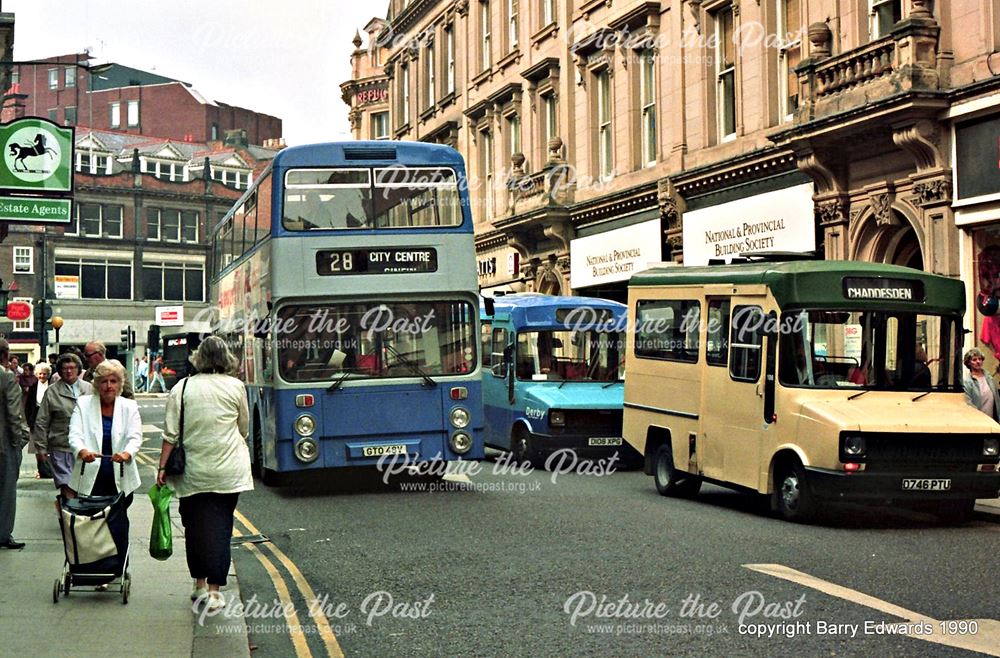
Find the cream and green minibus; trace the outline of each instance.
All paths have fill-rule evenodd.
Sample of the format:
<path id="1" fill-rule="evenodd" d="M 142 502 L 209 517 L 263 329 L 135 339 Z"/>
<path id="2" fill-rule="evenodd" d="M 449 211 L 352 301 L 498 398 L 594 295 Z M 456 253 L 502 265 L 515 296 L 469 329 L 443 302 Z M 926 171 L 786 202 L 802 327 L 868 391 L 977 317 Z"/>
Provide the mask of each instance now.
<path id="1" fill-rule="evenodd" d="M 645 458 L 644 467 L 662 495 L 691 496 L 706 482 L 771 496 L 772 507 L 788 520 L 806 521 L 830 501 L 908 504 L 929 509 L 953 522 L 970 518 L 976 499 L 1000 496 L 1000 424 L 966 403 L 962 385 L 964 286 L 960 281 L 897 266 L 848 261 L 774 260 L 698 267 L 658 266 L 634 275 L 630 280 L 623 437 Z"/>

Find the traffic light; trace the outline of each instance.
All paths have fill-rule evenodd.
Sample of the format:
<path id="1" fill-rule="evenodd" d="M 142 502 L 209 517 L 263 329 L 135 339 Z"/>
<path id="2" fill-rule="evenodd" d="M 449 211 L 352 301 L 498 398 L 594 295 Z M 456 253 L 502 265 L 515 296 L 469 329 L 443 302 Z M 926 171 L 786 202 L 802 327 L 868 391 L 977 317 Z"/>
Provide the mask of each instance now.
<path id="1" fill-rule="evenodd" d="M 120 345 L 122 350 L 127 351 L 130 349 L 130 343 L 131 327 L 127 326 L 126 328 L 121 329 Z"/>
<path id="2" fill-rule="evenodd" d="M 129 350 L 134 350 L 136 346 L 136 334 L 134 329 L 129 326 Z"/>
<path id="3" fill-rule="evenodd" d="M 160 325 L 150 325 L 147 332 L 147 345 L 146 349 L 151 352 L 158 352 L 160 349 Z"/>

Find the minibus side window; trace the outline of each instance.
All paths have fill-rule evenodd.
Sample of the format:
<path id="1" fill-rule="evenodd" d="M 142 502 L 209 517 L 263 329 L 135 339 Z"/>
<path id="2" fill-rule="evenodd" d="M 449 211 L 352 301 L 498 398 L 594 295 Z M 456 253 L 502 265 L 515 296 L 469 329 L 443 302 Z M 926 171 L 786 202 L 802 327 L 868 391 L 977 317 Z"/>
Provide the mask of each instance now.
<path id="1" fill-rule="evenodd" d="M 636 323 L 635 353 L 637 357 L 696 363 L 699 351 L 701 306 L 699 300 L 642 300 L 637 302 Z"/>
<path id="2" fill-rule="evenodd" d="M 482 322 L 481 327 L 481 351 L 484 368 L 490 368 L 493 362 L 492 357 L 491 341 L 492 337 L 492 323 L 488 322 Z"/>
<path id="3" fill-rule="evenodd" d="M 706 360 L 709 365 L 724 366 L 728 364 L 729 340 L 730 310 L 731 303 L 729 299 L 709 299 L 708 304 L 707 337 L 706 352 Z"/>
<path id="4" fill-rule="evenodd" d="M 761 308 L 757 306 L 738 306 L 733 309 L 732 320 L 731 343 L 732 358 L 730 364 L 730 376 L 734 381 L 757 382 L 760 376 L 762 359 L 762 343 L 764 324 L 764 315 Z"/>
<path id="5" fill-rule="evenodd" d="M 492 375 L 499 377 L 506 376 L 505 367 L 503 363 L 503 355 L 508 343 L 507 330 L 504 328 L 494 328 L 492 335 L 492 346 L 489 351 L 491 354 L 490 360 Z"/>

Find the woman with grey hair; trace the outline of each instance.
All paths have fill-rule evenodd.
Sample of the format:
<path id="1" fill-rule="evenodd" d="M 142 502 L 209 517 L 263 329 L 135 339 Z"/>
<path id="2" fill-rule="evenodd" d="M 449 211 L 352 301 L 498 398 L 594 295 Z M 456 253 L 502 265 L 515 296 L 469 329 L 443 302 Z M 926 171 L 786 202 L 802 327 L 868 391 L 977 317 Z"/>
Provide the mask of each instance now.
<path id="1" fill-rule="evenodd" d="M 983 370 L 985 356 L 983 352 L 977 348 L 971 348 L 963 355 L 963 363 L 969 369 L 963 380 L 963 385 L 968 403 L 998 421 L 998 392 L 995 380 Z"/>
<path id="2" fill-rule="evenodd" d="M 29 430 L 33 430 L 40 405 L 50 384 L 51 366 L 45 361 L 39 361 L 35 366 L 35 382 L 27 388 L 22 398 L 25 420 L 28 426 Z M 52 479 L 52 472 L 47 460 L 42 459 L 35 444 L 33 439 L 29 441 L 28 452 L 35 455 L 37 468 L 35 478 Z"/>
<path id="3" fill-rule="evenodd" d="M 69 425 L 78 398 L 92 393 L 93 389 L 90 383 L 82 381 L 83 364 L 79 356 L 67 352 L 57 359 L 56 366 L 60 379 L 49 386 L 41 402 L 32 432 L 32 436 L 39 454 L 43 460 L 47 459 L 52 470 L 54 483 L 64 497 L 72 497 L 72 492 L 69 486 L 75 459 L 69 443 Z"/>
<path id="4" fill-rule="evenodd" d="M 69 443 L 76 460 L 69 488 L 80 495 L 114 495 L 120 492 L 126 494 L 130 503 L 132 493 L 141 485 L 136 457 L 143 441 L 142 424 L 137 401 L 121 397 L 127 372 L 117 360 L 104 360 L 93 368 L 93 381 L 98 393 L 80 397 L 70 421 Z M 86 467 L 97 460 L 97 466 Z"/>
<path id="5" fill-rule="evenodd" d="M 239 364 L 220 337 L 210 336 L 201 343 L 191 360 L 199 372 L 182 380 L 173 386 L 168 397 L 157 484 L 161 486 L 169 482 L 180 500 L 179 510 L 184 528 L 187 562 L 190 574 L 194 581 L 191 599 L 205 602 L 208 609 L 216 610 L 226 605 L 219 589 L 226 584 L 231 559 L 230 544 L 234 514 L 240 492 L 253 489 L 249 453 L 246 442 L 249 426 L 249 413 L 244 383 L 232 376 Z M 183 475 L 167 477 L 164 467 L 179 439 L 186 453 L 186 466 Z"/>

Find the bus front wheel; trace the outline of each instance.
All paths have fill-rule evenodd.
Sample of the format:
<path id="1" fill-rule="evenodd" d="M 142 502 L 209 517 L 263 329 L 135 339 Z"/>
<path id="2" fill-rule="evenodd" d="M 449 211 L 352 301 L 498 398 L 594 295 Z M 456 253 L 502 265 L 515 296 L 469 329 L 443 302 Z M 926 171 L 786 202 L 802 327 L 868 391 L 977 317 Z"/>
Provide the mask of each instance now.
<path id="1" fill-rule="evenodd" d="M 278 484 L 278 479 L 277 474 L 273 471 L 265 468 L 263 462 L 263 450 L 262 435 L 259 422 L 255 422 L 252 435 L 252 451 L 251 468 L 252 474 L 258 478 L 264 486 L 274 486 Z"/>
<path id="2" fill-rule="evenodd" d="M 531 443 L 530 435 L 526 429 L 519 426 L 513 433 L 511 439 L 511 451 L 514 462 L 518 464 L 526 463 L 531 464 L 534 455 Z"/>
<path id="3" fill-rule="evenodd" d="M 669 443 L 665 443 L 657 448 L 654 459 L 654 479 L 657 490 L 662 496 L 692 497 L 697 494 L 701 486 L 701 479 L 695 476 L 683 476 L 675 469 L 672 454 L 672 449 Z"/>
<path id="4" fill-rule="evenodd" d="M 775 484 L 775 508 L 784 520 L 795 522 L 805 522 L 811 519 L 815 512 L 816 503 L 807 483 L 803 466 L 798 461 L 787 463 L 778 471 Z"/>

